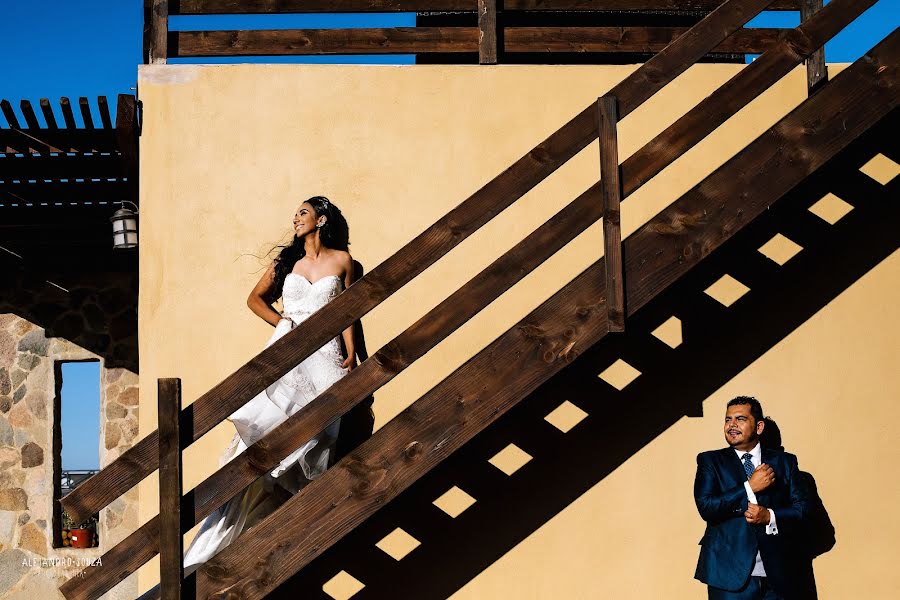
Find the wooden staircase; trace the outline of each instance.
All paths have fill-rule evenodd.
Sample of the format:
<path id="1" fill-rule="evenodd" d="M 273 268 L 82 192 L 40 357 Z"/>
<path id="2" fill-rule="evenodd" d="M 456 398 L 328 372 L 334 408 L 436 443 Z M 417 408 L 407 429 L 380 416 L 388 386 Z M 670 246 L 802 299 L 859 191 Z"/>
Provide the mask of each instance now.
<path id="1" fill-rule="evenodd" d="M 691 271 L 695 266 L 896 107 L 900 34 L 895 32 L 707 178 L 621 243 L 621 271 L 602 258 L 395 418 L 369 440 L 199 570 L 195 582 L 197 597 L 264 597 L 586 351 L 610 334 L 607 276 L 624 283 L 624 316 L 630 318 Z M 834 0 L 794 30 L 785 32 L 777 44 L 619 166 L 620 186 L 609 186 L 614 177 L 605 177 L 305 408 L 183 497 L 176 538 L 272 467 L 297 446 L 369 396 L 446 337 L 610 210 L 609 195 L 623 200 L 799 64 L 872 4 L 875 0 Z M 181 439 L 166 456 L 173 457 L 347 326 L 371 310 L 591 143 L 602 130 L 598 107 L 592 104 L 534 149 L 290 333 L 180 412 Z M 772 0 L 729 0 L 608 92 L 621 120 L 768 5 Z M 161 519 L 157 516 L 104 555 L 101 566 L 88 568 L 60 588 L 67 598 L 97 598 L 163 550 L 163 564 L 180 563 L 180 553 L 160 542 Z M 160 433 L 154 432 L 61 501 L 72 518 L 94 514 L 160 466 Z M 601 139 L 601 154 L 613 154 L 606 137 Z M 606 120 L 604 132 L 616 124 Z"/>

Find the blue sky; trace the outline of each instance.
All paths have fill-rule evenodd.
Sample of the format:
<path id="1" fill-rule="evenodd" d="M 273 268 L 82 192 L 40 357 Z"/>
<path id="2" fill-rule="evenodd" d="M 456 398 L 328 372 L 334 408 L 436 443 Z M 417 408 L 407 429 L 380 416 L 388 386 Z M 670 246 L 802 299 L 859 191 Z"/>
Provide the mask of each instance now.
<path id="1" fill-rule="evenodd" d="M 138 64 L 142 62 L 142 0 L 44 0 L 40 2 L 21 0 L 0 0 L 0 36 L 5 50 L 0 55 L 0 98 L 10 99 L 18 113 L 18 100 L 30 99 L 36 108 L 40 97 L 50 98 L 55 106 L 61 96 L 92 98 L 92 108 L 96 110 L 96 95 L 106 95 L 110 100 L 110 109 L 115 110 L 115 95 L 134 92 Z M 97 468 L 99 440 L 99 362 L 87 363 L 68 363 L 64 368 L 62 419 L 63 437 L 63 467 L 74 469 Z M 410 14 L 350 15 L 231 16 L 171 18 L 170 29 L 199 29 L 367 27 L 414 26 L 414 16 Z M 882 0 L 827 45 L 826 54 L 828 62 L 852 62 L 900 24 L 900 0 Z M 409 56 L 385 56 L 344 57 L 288 57 L 223 59 L 214 62 L 412 62 Z M 793 27 L 799 23 L 799 13 L 770 13 L 761 14 L 749 25 L 757 27 Z M 198 59 L 184 62 L 210 63 L 210 59 Z M 75 110 L 76 121 L 81 122 L 80 114 Z"/>
<path id="2" fill-rule="evenodd" d="M 5 49 L 0 55 L 0 97 L 13 101 L 18 112 L 18 100 L 29 99 L 36 105 L 39 98 L 46 97 L 55 102 L 62 96 L 70 97 L 106 95 L 112 99 L 119 93 L 131 93 L 136 81 L 137 65 L 142 61 L 142 0 L 46 0 L 39 2 L 20 0 L 1 0 L 0 5 L 0 37 Z M 351 15 L 325 15 L 177 17 L 171 19 L 171 29 L 216 29 L 313 27 L 408 26 L 415 23 L 411 14 Z M 900 0 L 880 0 L 875 6 L 826 46 L 826 54 L 828 62 L 851 62 L 900 24 Z M 763 14 L 752 22 L 751 26 L 795 26 L 799 21 L 798 13 L 772 13 Z M 409 57 L 386 56 L 368 57 L 349 57 L 320 57 L 316 62 L 409 62 Z M 287 57 L 224 59 L 215 62 L 312 62 L 309 58 Z M 189 61 L 210 63 L 210 58 Z"/>

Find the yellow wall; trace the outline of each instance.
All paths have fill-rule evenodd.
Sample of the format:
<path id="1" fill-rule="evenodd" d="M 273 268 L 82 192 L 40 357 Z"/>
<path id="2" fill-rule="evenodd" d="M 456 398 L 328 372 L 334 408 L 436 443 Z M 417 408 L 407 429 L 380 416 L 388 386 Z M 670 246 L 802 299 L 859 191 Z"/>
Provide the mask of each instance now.
<path id="1" fill-rule="evenodd" d="M 267 65 L 209 66 L 143 66 L 138 83 L 145 114 L 141 154 L 141 256 L 140 343 L 142 379 L 180 376 L 188 403 L 258 353 L 270 330 L 245 307 L 245 298 L 266 264 L 257 257 L 288 236 L 294 208 L 309 195 L 326 194 L 341 208 L 351 225 L 351 254 L 370 270 L 631 72 L 635 66 L 508 66 L 504 67 Z M 877 475 L 866 457 L 898 458 L 886 423 L 899 416 L 896 365 L 897 320 L 886 308 L 898 282 L 898 261 L 893 257 L 706 401 L 708 417 L 681 421 L 458 592 L 459 598 L 659 598 L 660 582 L 671 588 L 670 598 L 705 598 L 703 587 L 691 579 L 701 525 L 690 491 L 696 451 L 718 446 L 722 401 L 738 391 L 759 394 L 791 437 L 791 446 L 817 477 L 842 540 L 836 550 L 817 563 L 824 598 L 845 598 L 861 572 L 883 593 L 900 586 L 890 541 L 900 533 L 899 520 L 886 516 L 900 501 L 898 485 L 892 482 L 862 509 L 852 503 Z M 363 320 L 370 352 L 374 352 L 589 186 L 599 175 L 595 143 Z M 594 261 L 603 243 L 596 225 L 375 395 L 379 427 Z M 626 235 L 711 172 L 805 97 L 805 70 L 800 68 L 628 200 L 622 212 Z M 620 158 L 625 158 L 741 68 L 736 65 L 698 65 L 620 125 Z M 185 457 L 186 488 L 210 475 L 232 431 L 226 422 L 189 449 Z M 156 428 L 155 385 L 141 389 L 141 436 Z M 672 492 L 663 515 L 637 501 L 660 486 L 660 477 Z M 151 477 L 141 487 L 142 521 L 156 514 L 156 479 Z M 835 434 L 848 444 L 839 466 L 826 464 L 825 443 Z M 825 426 L 810 421 L 811 400 L 824 398 L 835 415 Z M 141 572 L 142 590 L 156 582 L 156 561 Z M 672 471 L 651 479 L 646 475 L 663 459 Z M 604 507 L 616 507 L 616 524 L 603 522 Z M 853 377 L 831 366 L 851 358 Z M 877 420 L 858 407 L 880 407 Z"/>

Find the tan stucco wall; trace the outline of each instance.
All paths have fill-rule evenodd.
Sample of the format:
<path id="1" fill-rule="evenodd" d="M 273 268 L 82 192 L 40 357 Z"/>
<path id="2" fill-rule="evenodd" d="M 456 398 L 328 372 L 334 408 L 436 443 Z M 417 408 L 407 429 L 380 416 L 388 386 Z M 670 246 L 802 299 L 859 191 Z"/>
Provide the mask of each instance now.
<path id="1" fill-rule="evenodd" d="M 138 83 L 145 116 L 141 147 L 141 257 L 140 336 L 141 372 L 146 381 L 174 375 L 183 378 L 185 402 L 190 402 L 258 352 L 270 330 L 245 307 L 245 298 L 265 265 L 257 257 L 287 236 L 295 205 L 313 194 L 326 194 L 341 208 L 351 225 L 351 254 L 370 270 L 631 72 L 635 66 L 367 67 L 276 65 L 207 66 L 143 66 Z M 531 598 L 656 597 L 663 581 L 669 598 L 702 598 L 706 592 L 691 579 L 701 525 L 690 494 L 696 451 L 719 446 L 720 404 L 730 393 L 750 391 L 764 398 L 792 439 L 791 446 L 815 474 L 842 536 L 838 549 L 817 564 L 835 567 L 819 575 L 824 598 L 844 598 L 860 572 L 870 573 L 876 591 L 898 588 L 890 540 L 900 534 L 900 523 L 882 518 L 900 499 L 900 488 L 887 487 L 862 511 L 852 506 L 873 468 L 827 467 L 825 435 L 837 429 L 857 456 L 898 457 L 881 423 L 900 414 L 894 403 L 900 382 L 895 374 L 897 319 L 870 302 L 896 296 L 899 269 L 896 258 L 881 265 L 851 290 L 708 400 L 708 417 L 680 422 L 458 592 L 459 598 Z M 595 143 L 363 320 L 369 349 L 373 353 L 594 182 L 599 172 Z M 596 225 L 375 395 L 379 427 L 594 261 L 603 243 Z M 628 200 L 622 212 L 625 235 L 711 172 L 805 97 L 805 71 L 800 68 Z M 620 124 L 620 158 L 625 158 L 741 68 L 736 65 L 698 65 Z M 185 487 L 191 487 L 210 474 L 232 431 L 226 422 L 187 451 Z M 838 414 L 853 412 L 861 400 L 879 407 L 881 418 L 869 424 L 860 412 L 829 423 L 829 431 L 807 426 L 811 400 L 825 394 Z M 671 470 L 661 478 L 672 490 L 665 516 L 636 501 L 661 483 L 646 476 L 663 456 Z M 156 428 L 155 385 L 141 390 L 141 436 Z M 156 514 L 156 479 L 142 483 L 142 521 Z M 819 371 L 819 362 L 849 356 L 859 374 L 848 381 L 838 368 Z M 616 506 L 616 524 L 600 537 L 602 507 Z M 141 589 L 156 583 L 157 561 L 141 570 Z"/>

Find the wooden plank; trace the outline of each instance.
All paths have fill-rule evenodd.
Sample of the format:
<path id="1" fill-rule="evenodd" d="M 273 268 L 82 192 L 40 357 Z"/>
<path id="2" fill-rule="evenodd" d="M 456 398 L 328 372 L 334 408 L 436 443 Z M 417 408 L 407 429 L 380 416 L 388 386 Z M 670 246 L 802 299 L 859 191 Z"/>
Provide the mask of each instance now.
<path id="1" fill-rule="evenodd" d="M 169 5 L 168 0 L 151 0 L 150 13 L 150 26 L 148 54 L 149 64 L 165 64 L 169 55 L 168 48 L 168 27 Z"/>
<path id="2" fill-rule="evenodd" d="M 48 128 L 53 129 L 58 129 L 58 127 L 50 102 L 47 98 L 40 98 L 40 104 L 41 110 L 44 116 Z"/>
<path id="3" fill-rule="evenodd" d="M 659 52 L 674 40 L 688 31 L 688 27 L 509 27 L 504 30 L 504 51 L 512 53 L 568 52 L 621 53 L 625 52 L 644 53 Z M 726 53 L 745 53 L 762 54 L 777 42 L 781 29 L 761 28 L 739 29 L 715 48 L 713 52 Z"/>
<path id="4" fill-rule="evenodd" d="M 158 410 L 159 444 L 159 507 L 160 525 L 159 540 L 161 596 L 163 600 L 181 600 L 181 595 L 183 576 L 183 550 L 181 522 L 182 476 L 182 450 L 180 442 L 179 420 L 181 412 L 181 380 L 176 378 L 158 379 Z"/>
<path id="5" fill-rule="evenodd" d="M 30 101 L 28 100 L 20 100 L 20 109 L 26 122 L 28 128 L 34 130 L 42 129 L 41 128 Z"/>
<path id="6" fill-rule="evenodd" d="M 824 45 L 822 48 L 813 53 L 806 62 L 807 68 L 807 76 L 808 94 L 812 94 L 821 86 L 827 83 L 828 77 Z M 801 17 L 801 23 L 805 22 L 812 18 L 815 14 L 823 9 L 823 0 L 801 0 L 801 5 L 800 9 Z"/>
<path id="7" fill-rule="evenodd" d="M 579 353 L 604 337 L 604 309 L 596 300 L 603 295 L 604 264 L 600 261 L 379 431 L 367 443 L 256 526 L 243 543 L 225 549 L 198 572 L 199 597 L 215 596 L 229 589 L 242 589 L 247 599 L 260 598 L 424 474 L 564 366 Z M 898 104 L 897 88 L 900 36 L 895 35 L 869 55 L 870 61 L 858 61 L 827 88 L 792 113 L 626 241 L 626 268 L 629 284 L 629 314 L 636 312 Z M 518 356 L 514 364 L 498 365 L 495 356 Z M 575 326 L 575 344 L 570 348 L 566 331 Z M 671 227 L 689 217 L 691 226 Z M 259 562 L 246 561 L 247 556 L 261 557 Z M 569 348 L 568 353 L 555 354 L 560 348 Z"/>
<path id="8" fill-rule="evenodd" d="M 622 193 L 618 155 L 617 126 L 618 118 L 617 99 L 613 96 L 608 95 L 598 99 L 599 139 L 602 205 L 603 209 L 603 228 L 606 281 L 605 280 L 607 321 L 608 332 L 623 332 L 625 328 L 625 302 L 624 295 L 620 219 L 620 204 Z"/>
<path id="9" fill-rule="evenodd" d="M 19 129 L 20 127 L 18 120 L 9 101 L 6 99 L 2 99 L 4 100 L 0 100 L 0 110 L 4 115 L 10 128 Z"/>
<path id="10" fill-rule="evenodd" d="M 74 117 L 71 105 L 68 97 L 61 97 L 60 101 L 60 105 L 63 115 L 65 124 L 68 129 L 76 129 L 77 127 Z"/>
<path id="11" fill-rule="evenodd" d="M 29 153 L 34 152 L 115 152 L 116 148 L 114 130 L 87 129 L 29 130 L 8 129 L 10 130 L 0 130 L 0 148 L 8 148 L 7 152 Z"/>
<path id="12" fill-rule="evenodd" d="M 92 115 L 90 109 L 88 98 L 84 97 L 79 97 L 79 105 L 80 111 L 82 116 L 85 129 L 94 129 L 94 125 Z"/>
<path id="13" fill-rule="evenodd" d="M 478 28 L 426 27 L 399 27 L 393 28 L 312 29 L 278 30 L 192 31 L 172 32 L 175 43 L 171 55 L 177 57 L 280 55 L 382 54 L 401 54 L 431 52 L 456 53 L 478 51 Z"/>
<path id="14" fill-rule="evenodd" d="M 137 100 L 135 96 L 127 94 L 119 94 L 117 99 L 116 128 L 117 145 L 121 154 L 120 175 L 129 179 L 130 197 L 131 202 L 138 203 L 139 163 L 139 126 L 137 112 Z"/>
<path id="15" fill-rule="evenodd" d="M 380 430 L 366 443 L 255 526 L 241 543 L 227 547 L 197 572 L 198 597 L 216 597 L 241 589 L 241 597 L 250 600 L 263 597 L 447 457 L 606 334 L 605 310 L 598 298 L 603 298 L 604 262 L 600 260 Z M 857 63 L 726 164 L 626 240 L 625 257 L 630 316 L 652 300 L 896 106 L 900 97 L 897 89 L 900 37 L 896 35 L 869 55 L 872 60 Z M 516 361 L 497 361 L 495 356 L 517 356 Z"/>
<path id="16" fill-rule="evenodd" d="M 229 0 L 180 0 L 170 11 L 171 15 L 213 14 L 307 13 L 371 12 L 476 12 L 478 0 Z M 646 10 L 696 11 L 712 11 L 721 4 L 723 0 L 505 0 L 503 8 L 508 11 L 522 10 L 611 11 Z M 800 0 L 776 0 L 770 10 L 799 10 Z"/>
<path id="17" fill-rule="evenodd" d="M 496 64 L 496 49 L 490 51 L 498 41 L 495 18 L 493 34 L 485 37 L 480 29 L 461 27 L 369 28 L 333 29 L 184 31 L 172 32 L 171 57 L 188 57 L 282 55 L 471 53 L 479 52 L 481 64 Z M 502 47 L 507 53 L 525 53 L 590 52 L 597 53 L 657 53 L 690 29 L 685 27 L 510 27 L 504 29 Z M 716 47 L 713 51 L 723 53 L 763 53 L 777 42 L 780 29 L 751 28 L 739 30 Z M 487 20 L 478 27 L 491 25 Z"/>
<path id="18" fill-rule="evenodd" d="M 194 441 L 206 433 L 247 401 L 420 273 L 548 176 L 597 137 L 596 107 L 593 102 L 578 115 L 353 285 L 297 328 L 277 341 L 186 408 L 188 422 L 192 422 Z M 609 92 L 619 98 L 619 112 L 622 119 L 768 5 L 772 0 L 729 0 L 725 4 L 698 23 L 691 35 L 682 36 L 627 77 Z M 157 432 L 152 432 L 100 472 L 87 480 L 60 501 L 67 512 L 73 519 L 93 514 L 139 482 L 157 467 Z"/>
<path id="19" fill-rule="evenodd" d="M 626 197 L 657 174 L 664 168 L 788 73 L 814 50 L 821 46 L 874 4 L 878 0 L 832 0 L 824 9 L 798 27 L 796 31 L 786 31 L 783 43 L 759 57 L 700 103 L 696 108 L 683 116 L 645 146 L 653 149 L 653 153 L 637 152 L 622 164 L 623 191 Z"/>
<path id="20" fill-rule="evenodd" d="M 113 155 L 80 155 L 76 156 L 56 155 L 26 156 L 0 155 L 0 182 L 16 180 L 22 181 L 39 180 L 114 178 L 121 177 L 121 159 Z"/>
<path id="21" fill-rule="evenodd" d="M 479 60 L 479 64 L 497 64 L 498 60 L 498 35 L 497 4 L 499 0 L 477 0 L 477 5 L 479 40 L 478 46 Z"/>
<path id="22" fill-rule="evenodd" d="M 98 105 L 102 126 L 102 128 L 107 129 L 111 129 L 112 127 L 111 119 L 106 96 L 98 96 Z"/>
<path id="23" fill-rule="evenodd" d="M 128 188 L 126 183 L 120 180 L 110 181 L 62 182 L 57 181 L 30 183 L 14 183 L 8 182 L 0 183 L 0 202 L 13 202 L 37 204 L 74 203 L 80 203 L 91 202 L 96 203 L 105 202 L 109 203 L 128 199 Z"/>

